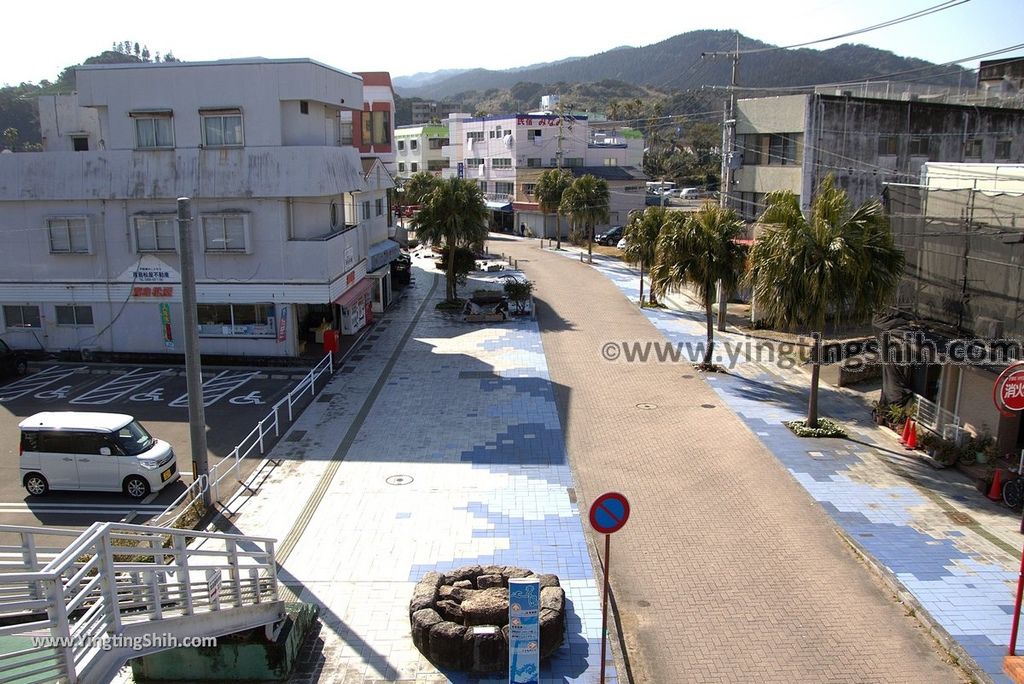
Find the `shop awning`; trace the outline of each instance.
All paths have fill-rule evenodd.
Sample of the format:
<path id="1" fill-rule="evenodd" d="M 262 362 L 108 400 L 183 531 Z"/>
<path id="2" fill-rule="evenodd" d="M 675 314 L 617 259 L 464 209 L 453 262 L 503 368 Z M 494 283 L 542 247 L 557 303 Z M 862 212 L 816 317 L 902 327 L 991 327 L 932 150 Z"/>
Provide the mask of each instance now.
<path id="1" fill-rule="evenodd" d="M 511 202 L 486 201 L 486 205 L 488 209 L 495 211 L 506 212 L 510 212 L 512 208 Z"/>
<path id="2" fill-rule="evenodd" d="M 370 281 L 362 279 L 354 285 L 335 300 L 335 302 L 343 307 L 349 307 L 356 303 L 361 298 L 368 293 L 372 285 Z"/>
<path id="3" fill-rule="evenodd" d="M 390 239 L 386 239 L 370 246 L 368 251 L 369 263 L 368 271 L 374 271 L 387 265 L 401 254 L 401 249 L 398 243 Z"/>

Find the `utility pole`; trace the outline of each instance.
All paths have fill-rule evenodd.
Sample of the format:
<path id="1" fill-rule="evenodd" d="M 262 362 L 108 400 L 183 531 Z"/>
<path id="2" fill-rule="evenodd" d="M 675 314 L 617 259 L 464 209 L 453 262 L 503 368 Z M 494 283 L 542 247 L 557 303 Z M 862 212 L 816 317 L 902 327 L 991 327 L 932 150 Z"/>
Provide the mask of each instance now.
<path id="1" fill-rule="evenodd" d="M 559 178 L 561 177 L 563 156 L 563 133 L 564 109 L 561 100 L 559 100 L 558 107 L 558 131 L 556 159 L 556 166 Z M 556 209 L 556 249 L 561 251 L 560 209 Z"/>
<path id="2" fill-rule="evenodd" d="M 731 60 L 731 76 L 729 94 L 724 115 L 720 194 L 720 207 L 724 209 L 729 208 L 729 196 L 733 179 L 733 168 L 732 159 L 735 143 L 736 116 L 735 111 L 735 93 L 738 79 L 739 45 L 739 32 L 735 34 L 735 51 L 731 53 L 714 52 L 710 53 L 703 53 L 702 57 L 730 56 Z M 727 294 L 719 281 L 718 294 L 718 320 L 717 329 L 724 332 L 726 328 L 727 300 Z"/>
<path id="3" fill-rule="evenodd" d="M 191 228 L 191 201 L 188 197 L 177 198 L 178 248 L 181 264 L 182 299 L 186 374 L 190 435 L 194 479 L 206 478 L 206 486 L 203 491 L 203 505 L 209 510 L 212 506 L 212 488 L 209 479 L 209 472 L 199 344 L 195 271 L 192 251 Z"/>

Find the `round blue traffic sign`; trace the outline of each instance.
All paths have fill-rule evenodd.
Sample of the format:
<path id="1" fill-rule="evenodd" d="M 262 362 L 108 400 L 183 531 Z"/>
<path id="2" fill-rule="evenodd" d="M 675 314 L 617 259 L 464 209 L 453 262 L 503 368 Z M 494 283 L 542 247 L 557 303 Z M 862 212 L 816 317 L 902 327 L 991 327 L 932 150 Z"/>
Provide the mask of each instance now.
<path id="1" fill-rule="evenodd" d="M 628 520 L 630 509 L 629 502 L 622 494 L 615 492 L 608 492 L 598 497 L 591 506 L 589 513 L 590 522 L 593 529 L 602 534 L 611 534 L 622 528 Z"/>

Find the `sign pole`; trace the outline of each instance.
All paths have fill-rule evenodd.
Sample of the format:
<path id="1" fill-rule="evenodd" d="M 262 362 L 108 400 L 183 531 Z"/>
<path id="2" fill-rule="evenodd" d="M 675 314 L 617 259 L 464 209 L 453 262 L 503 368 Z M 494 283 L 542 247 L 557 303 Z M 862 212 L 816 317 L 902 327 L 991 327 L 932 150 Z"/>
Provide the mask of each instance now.
<path id="1" fill-rule="evenodd" d="M 606 654 L 607 626 L 607 606 L 609 590 L 610 546 L 611 534 L 605 534 L 604 582 L 603 583 L 602 618 L 601 650 L 600 665 L 600 683 L 604 684 L 605 680 Z"/>

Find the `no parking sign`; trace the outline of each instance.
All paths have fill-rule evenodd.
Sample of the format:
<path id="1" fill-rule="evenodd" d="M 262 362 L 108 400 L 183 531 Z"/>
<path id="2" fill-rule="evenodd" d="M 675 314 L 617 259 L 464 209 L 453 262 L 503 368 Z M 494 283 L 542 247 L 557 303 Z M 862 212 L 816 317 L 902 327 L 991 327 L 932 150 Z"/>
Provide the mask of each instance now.
<path id="1" fill-rule="evenodd" d="M 590 524 L 594 530 L 605 535 L 604 582 L 602 605 L 602 627 L 600 669 L 600 682 L 605 683 L 605 663 L 607 628 L 607 605 L 609 590 L 610 552 L 610 542 L 611 534 L 621 529 L 628 520 L 630 513 L 630 505 L 625 496 L 616 492 L 608 492 L 598 497 L 592 504 L 589 511 Z"/>

